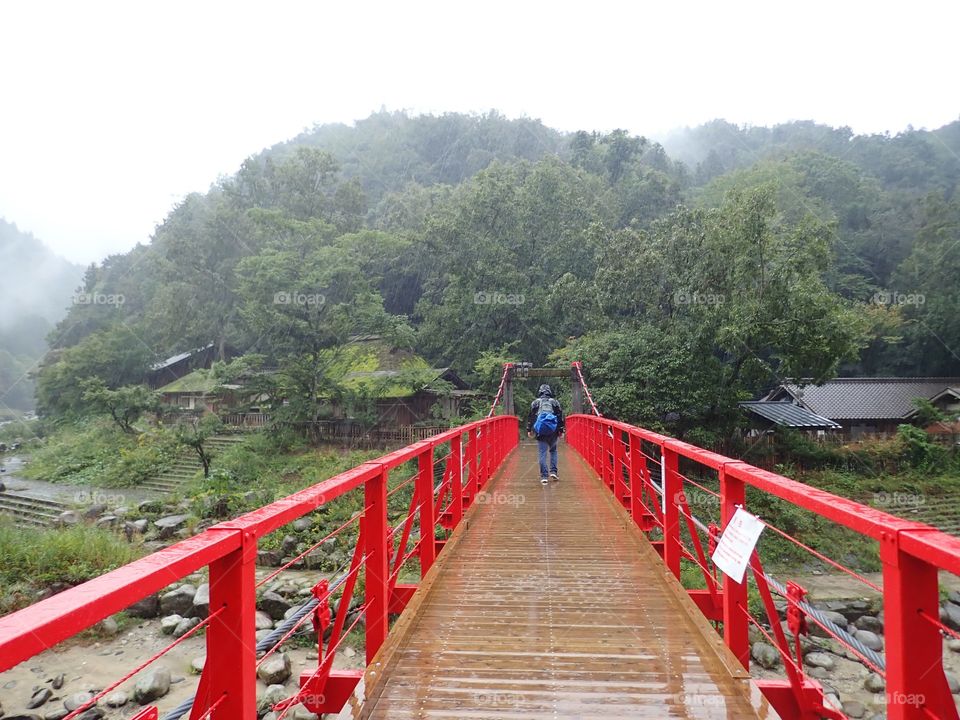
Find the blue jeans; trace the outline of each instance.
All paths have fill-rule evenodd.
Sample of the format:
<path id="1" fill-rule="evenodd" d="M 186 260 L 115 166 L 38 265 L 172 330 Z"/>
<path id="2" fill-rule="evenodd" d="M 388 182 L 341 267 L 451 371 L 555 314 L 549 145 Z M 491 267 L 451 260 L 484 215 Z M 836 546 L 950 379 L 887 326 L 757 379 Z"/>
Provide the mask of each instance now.
<path id="1" fill-rule="evenodd" d="M 547 478 L 550 473 L 557 474 L 558 445 L 558 435 L 554 434 L 551 439 L 538 439 L 538 449 L 540 476 L 542 478 Z M 547 455 L 548 449 L 550 456 L 550 465 L 548 470 L 547 461 Z"/>

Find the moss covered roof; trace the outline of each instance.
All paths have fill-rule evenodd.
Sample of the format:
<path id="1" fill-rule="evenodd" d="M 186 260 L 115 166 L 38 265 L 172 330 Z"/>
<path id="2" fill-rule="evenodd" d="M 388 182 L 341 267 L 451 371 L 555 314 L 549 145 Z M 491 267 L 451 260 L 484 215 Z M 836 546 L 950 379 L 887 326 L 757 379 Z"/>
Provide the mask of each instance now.
<path id="1" fill-rule="evenodd" d="M 371 338 L 334 348 L 325 353 L 326 370 L 329 377 L 345 387 L 355 391 L 365 392 L 377 397 L 407 397 L 414 394 L 444 374 L 448 368 L 433 368 L 421 357 L 412 352 L 393 348 L 379 339 Z"/>
<path id="2" fill-rule="evenodd" d="M 197 369 L 166 385 L 159 388 L 157 392 L 164 393 L 210 393 L 218 385 L 218 381 L 212 377 L 210 370 L 204 369 Z"/>
<path id="3" fill-rule="evenodd" d="M 412 396 L 445 374 L 450 369 L 431 367 L 427 361 L 411 351 L 393 348 L 378 338 L 368 337 L 324 352 L 322 358 L 323 372 L 332 380 L 350 390 L 368 393 L 371 397 L 398 398 Z M 219 383 L 209 369 L 198 369 L 158 389 L 162 393 L 192 393 L 199 394 L 212 393 Z"/>

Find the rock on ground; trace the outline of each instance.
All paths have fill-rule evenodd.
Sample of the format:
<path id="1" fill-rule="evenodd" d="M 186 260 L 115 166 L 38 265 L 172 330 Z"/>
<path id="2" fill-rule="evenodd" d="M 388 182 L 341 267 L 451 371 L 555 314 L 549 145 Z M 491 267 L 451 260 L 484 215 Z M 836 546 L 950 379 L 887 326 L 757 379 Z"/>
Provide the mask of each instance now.
<path id="1" fill-rule="evenodd" d="M 290 609 L 291 604 L 276 592 L 268 591 L 263 594 L 258 604 L 260 610 L 266 613 L 274 620 L 283 620 L 285 613 Z"/>
<path id="2" fill-rule="evenodd" d="M 168 635 L 173 633 L 175 629 L 184 618 L 178 614 L 172 614 L 161 619 L 160 625 L 162 633 Z"/>
<path id="3" fill-rule="evenodd" d="M 766 669 L 772 669 L 778 666 L 781 660 L 779 651 L 771 645 L 761 642 L 755 642 L 751 649 L 751 656 L 760 666 Z"/>
<path id="4" fill-rule="evenodd" d="M 291 662 L 289 656 L 284 653 L 276 653 L 264 661 L 259 668 L 257 672 L 259 678 L 267 685 L 282 684 L 291 676 Z"/>
<path id="5" fill-rule="evenodd" d="M 864 688 L 869 692 L 876 694 L 884 691 L 885 686 L 883 678 L 877 672 L 872 672 L 864 679 Z"/>
<path id="6" fill-rule="evenodd" d="M 128 695 L 122 691 L 116 691 L 106 696 L 104 701 L 107 706 L 113 708 L 117 708 L 126 705 L 129 700 Z"/>
<path id="7" fill-rule="evenodd" d="M 821 611 L 823 616 L 830 621 L 842 628 L 846 628 L 847 624 L 847 618 L 839 612 L 827 610 Z M 808 622 L 809 631 L 811 636 L 827 638 L 832 637 L 828 632 L 813 621 Z"/>
<path id="8" fill-rule="evenodd" d="M 201 623 L 200 619 L 195 617 L 190 617 L 181 619 L 172 632 L 173 637 L 177 638 L 181 637 Z"/>
<path id="9" fill-rule="evenodd" d="M 127 607 L 125 611 L 130 616 L 147 619 L 157 617 L 160 611 L 159 596 L 155 594 L 146 597 Z"/>
<path id="10" fill-rule="evenodd" d="M 164 517 L 154 521 L 154 526 L 157 528 L 160 539 L 166 539 L 172 537 L 179 530 L 184 529 L 189 516 L 185 514 L 177 514 Z"/>
<path id="11" fill-rule="evenodd" d="M 197 590 L 193 585 L 185 584 L 161 596 L 160 601 L 160 612 L 165 615 L 176 614 L 183 616 L 187 616 L 192 609 L 194 600 Z"/>
<path id="12" fill-rule="evenodd" d="M 93 694 L 89 692 L 78 692 L 67 697 L 64 701 L 64 707 L 71 712 L 77 709 L 87 703 L 93 698 Z"/>
<path id="13" fill-rule="evenodd" d="M 882 621 L 878 618 L 870 615 L 866 615 L 857 619 L 854 624 L 857 629 L 862 630 L 869 631 L 876 634 L 882 634 L 884 626 Z"/>
<path id="14" fill-rule="evenodd" d="M 960 693 L 960 680 L 958 680 L 957 676 L 947 671 L 945 674 L 951 694 L 956 694 Z"/>
<path id="15" fill-rule="evenodd" d="M 191 615 L 198 618 L 206 618 L 209 612 L 210 594 L 210 588 L 208 583 L 203 583 L 197 587 L 193 600 L 193 605 Z"/>
<path id="16" fill-rule="evenodd" d="M 819 667 L 829 671 L 833 670 L 836 666 L 836 663 L 833 657 L 828 654 L 820 652 L 808 653 L 804 658 L 804 663 L 811 667 Z"/>
<path id="17" fill-rule="evenodd" d="M 160 667 L 153 670 L 148 670 L 137 682 L 135 686 L 133 696 L 135 701 L 142 705 L 146 705 L 166 695 L 169 691 L 171 682 L 171 678 L 169 670 L 164 667 Z"/>
<path id="18" fill-rule="evenodd" d="M 875 651 L 879 651 L 883 649 L 883 642 L 877 634 L 867 630 L 856 630 L 853 636 L 865 646 L 870 649 Z"/>
<path id="19" fill-rule="evenodd" d="M 274 625 L 273 619 L 266 613 L 258 610 L 255 615 L 255 630 L 272 629 Z"/>
<path id="20" fill-rule="evenodd" d="M 26 706 L 27 709 L 34 709 L 39 707 L 46 703 L 53 695 L 51 688 L 40 688 L 32 695 Z"/>

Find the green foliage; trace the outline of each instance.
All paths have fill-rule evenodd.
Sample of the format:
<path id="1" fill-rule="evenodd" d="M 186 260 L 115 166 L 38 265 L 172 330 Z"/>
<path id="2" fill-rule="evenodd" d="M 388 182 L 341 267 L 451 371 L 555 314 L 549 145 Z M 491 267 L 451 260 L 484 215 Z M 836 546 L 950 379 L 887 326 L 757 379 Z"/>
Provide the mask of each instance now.
<path id="1" fill-rule="evenodd" d="M 83 396 L 85 390 L 80 381 L 89 378 L 97 378 L 107 387 L 119 387 L 140 382 L 151 359 L 149 348 L 143 345 L 138 335 L 122 322 L 97 331 L 85 337 L 76 344 L 61 350 L 52 350 L 46 357 L 40 369 L 37 384 L 38 409 L 43 413 L 61 416 L 78 416 L 92 410 Z"/>
<path id="2" fill-rule="evenodd" d="M 120 429 L 129 434 L 137 434 L 133 424 L 144 412 L 159 409 L 159 395 L 142 385 L 125 386 L 114 390 L 107 388 L 102 379 L 93 377 L 79 381 L 83 391 L 82 400 L 93 413 L 108 413 Z"/>
<path id="3" fill-rule="evenodd" d="M 290 445 L 284 435 L 272 433 L 254 433 L 246 437 L 243 442 L 231 444 L 216 460 L 210 475 L 192 488 L 189 495 L 195 512 L 200 517 L 224 518 L 251 510 L 319 482 L 379 455 L 377 451 L 350 452 L 324 451 L 306 448 L 301 439 Z M 271 547 L 279 540 L 275 536 L 264 547 Z"/>
<path id="4" fill-rule="evenodd" d="M 904 448 L 905 457 L 912 467 L 919 469 L 932 469 L 945 467 L 948 460 L 948 453 L 945 448 L 932 442 L 926 432 L 921 428 L 907 424 L 900 424 L 897 431 L 897 438 Z"/>
<path id="5" fill-rule="evenodd" d="M 261 364 L 222 371 L 270 399 L 277 422 L 323 419 L 333 398 L 364 415 L 375 390 L 342 386 L 329 366 L 331 354 L 360 334 L 377 334 L 400 349 L 415 348 L 435 367 L 450 365 L 486 383 L 485 353 L 495 352 L 536 363 L 577 357 L 603 365 L 589 379 L 607 412 L 706 442 L 727 435 L 738 422 L 737 402 L 788 376 L 822 379 L 841 374 L 960 375 L 957 276 L 960 122 L 933 132 L 910 131 L 895 137 L 855 136 L 848 130 L 797 122 L 772 128 L 740 128 L 718 120 L 660 145 L 622 131 L 560 135 L 535 121 L 452 114 L 412 118 L 402 113 L 378 113 L 352 127 L 325 125 L 251 158 L 207 193 L 187 196 L 159 226 L 152 242 L 87 270 L 82 291 L 124 295 L 125 303 L 112 307 L 77 305 L 49 337 L 54 348 L 37 374 L 38 410 L 52 417 L 75 417 L 90 412 L 77 379 L 92 377 L 113 389 L 142 383 L 149 363 L 183 350 L 213 343 L 220 362 L 236 352 L 262 355 Z M 0 383 L 10 384 L 24 361 L 18 351 L 0 357 Z M 882 297 L 919 294 L 926 302 L 903 305 L 878 301 Z"/>
<path id="6" fill-rule="evenodd" d="M 173 433 L 162 429 L 152 429 L 135 436 L 122 431 L 112 422 L 102 419 L 91 419 L 61 426 L 43 440 L 40 446 L 31 446 L 30 454 L 31 460 L 21 472 L 29 478 L 69 484 L 87 484 L 99 487 L 115 487 L 134 486 L 171 464 L 177 453 L 178 443 Z"/>
<path id="7" fill-rule="evenodd" d="M 177 420 L 174 426 L 174 432 L 178 443 L 193 449 L 201 463 L 205 477 L 210 476 L 210 466 L 214 456 L 207 442 L 209 438 L 222 431 L 224 426 L 219 417 L 211 412 L 200 417 L 182 417 Z"/>
<path id="8" fill-rule="evenodd" d="M 926 427 L 932 423 L 947 420 L 947 416 L 942 412 L 929 400 L 925 398 L 915 398 L 913 402 L 916 412 L 914 419 L 917 425 L 921 428 Z"/>
<path id="9" fill-rule="evenodd" d="M 0 601 L 0 613 L 5 613 L 32 603 L 36 593 L 55 583 L 78 584 L 135 560 L 140 554 L 139 549 L 112 532 L 85 525 L 79 525 L 61 530 L 33 529 L 14 526 L 8 519 L 0 516 L 0 555 L 5 559 L 0 568 L 0 581 L 5 589 Z"/>

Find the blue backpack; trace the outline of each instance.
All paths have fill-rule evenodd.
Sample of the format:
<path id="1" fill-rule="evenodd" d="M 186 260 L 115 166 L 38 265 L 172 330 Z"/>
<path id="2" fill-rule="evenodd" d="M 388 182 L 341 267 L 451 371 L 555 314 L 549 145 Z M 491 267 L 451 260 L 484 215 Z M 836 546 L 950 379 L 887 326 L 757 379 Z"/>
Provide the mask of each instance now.
<path id="1" fill-rule="evenodd" d="M 539 410 L 538 415 L 533 425 L 533 429 L 538 436 L 552 434 L 557 431 L 558 423 L 558 419 L 556 415 L 553 411 L 553 403 L 551 398 L 545 397 L 539 399 Z"/>

